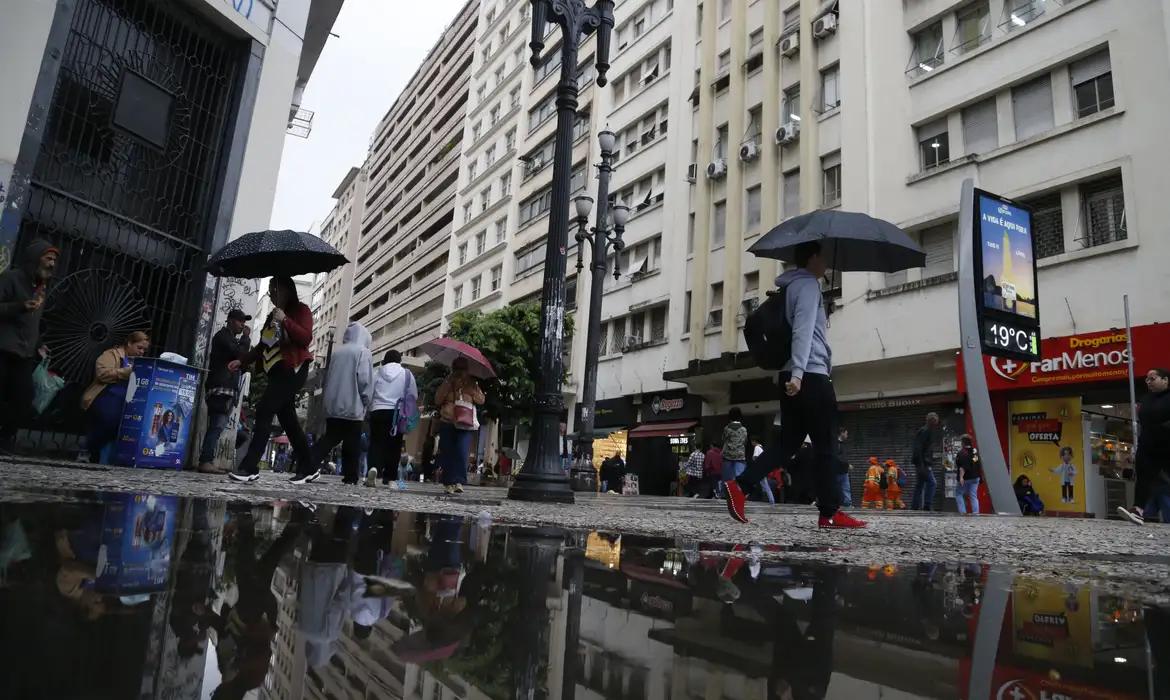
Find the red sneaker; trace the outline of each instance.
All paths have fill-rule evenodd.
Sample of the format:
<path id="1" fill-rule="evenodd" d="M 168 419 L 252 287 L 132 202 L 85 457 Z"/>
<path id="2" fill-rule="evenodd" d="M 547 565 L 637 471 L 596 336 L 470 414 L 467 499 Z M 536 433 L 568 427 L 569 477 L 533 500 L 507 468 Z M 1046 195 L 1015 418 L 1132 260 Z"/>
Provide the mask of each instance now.
<path id="1" fill-rule="evenodd" d="M 839 510 L 834 516 L 828 518 L 823 516 L 819 517 L 819 527 L 825 529 L 855 529 L 867 527 L 867 523 L 857 519 L 844 512 Z"/>
<path id="2" fill-rule="evenodd" d="M 725 482 L 725 499 L 729 513 L 733 519 L 745 524 L 749 522 L 745 513 L 745 509 L 746 497 L 736 480 Z"/>

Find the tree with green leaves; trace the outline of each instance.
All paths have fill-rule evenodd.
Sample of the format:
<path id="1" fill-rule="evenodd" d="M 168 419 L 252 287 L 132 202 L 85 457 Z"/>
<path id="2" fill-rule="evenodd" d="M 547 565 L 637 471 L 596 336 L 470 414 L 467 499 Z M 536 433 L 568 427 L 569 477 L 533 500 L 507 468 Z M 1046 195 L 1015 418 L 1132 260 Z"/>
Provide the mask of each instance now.
<path id="1" fill-rule="evenodd" d="M 509 424 L 526 423 L 530 420 L 535 389 L 535 379 L 540 373 L 540 329 L 541 307 L 538 302 L 506 306 L 487 314 L 479 310 L 460 311 L 451 318 L 447 336 L 477 348 L 491 364 L 496 374 L 496 378 L 480 381 L 486 400 L 480 411 L 481 418 L 497 420 Z M 420 402 L 424 410 L 435 411 L 434 393 L 448 373 L 450 368 L 430 361 L 419 381 Z M 565 316 L 564 341 L 566 346 L 571 343 L 574 327 L 572 316 Z M 567 376 L 569 368 L 565 366 L 563 380 Z"/>

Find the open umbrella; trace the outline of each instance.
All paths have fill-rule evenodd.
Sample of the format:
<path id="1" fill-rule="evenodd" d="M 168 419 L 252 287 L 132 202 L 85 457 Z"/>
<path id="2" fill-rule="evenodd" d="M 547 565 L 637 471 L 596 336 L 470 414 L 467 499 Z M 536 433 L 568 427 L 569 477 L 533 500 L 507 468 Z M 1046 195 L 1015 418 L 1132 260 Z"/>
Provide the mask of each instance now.
<path id="1" fill-rule="evenodd" d="M 450 367 L 460 356 L 468 361 L 470 375 L 483 379 L 495 377 L 495 373 L 490 363 L 479 350 L 468 344 L 451 338 L 442 337 L 425 343 L 419 349 L 428 355 L 434 362 Z"/>
<path id="2" fill-rule="evenodd" d="M 274 231 L 270 230 L 249 233 L 229 242 L 209 257 L 207 266 L 211 275 L 218 277 L 231 277 L 251 279 L 275 276 L 293 277 L 299 275 L 328 272 L 349 263 L 348 259 L 328 243 L 316 235 L 289 230 Z"/>
<path id="3" fill-rule="evenodd" d="M 841 272 L 869 271 L 890 273 L 925 265 L 925 253 L 916 241 L 894 224 L 860 213 L 831 210 L 817 210 L 785 221 L 766 233 L 749 248 L 749 252 L 757 256 L 791 262 L 796 248 L 802 244 L 814 241 L 820 243 L 822 256 L 830 269 Z"/>

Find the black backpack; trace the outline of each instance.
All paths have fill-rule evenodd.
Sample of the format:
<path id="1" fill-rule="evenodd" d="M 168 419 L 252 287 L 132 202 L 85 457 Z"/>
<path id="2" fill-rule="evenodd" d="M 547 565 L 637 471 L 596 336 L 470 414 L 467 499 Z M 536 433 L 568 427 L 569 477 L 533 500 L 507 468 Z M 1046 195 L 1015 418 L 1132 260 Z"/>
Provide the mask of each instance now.
<path id="1" fill-rule="evenodd" d="M 880 477 L 879 486 L 883 491 L 887 489 L 889 485 L 888 478 L 888 471 L 883 465 L 882 470 Z"/>
<path id="2" fill-rule="evenodd" d="M 783 368 L 791 357 L 792 343 L 792 328 L 787 319 L 786 308 L 786 294 L 784 288 L 769 292 L 766 300 L 746 317 L 743 332 L 748 349 L 760 368 L 777 371 Z"/>

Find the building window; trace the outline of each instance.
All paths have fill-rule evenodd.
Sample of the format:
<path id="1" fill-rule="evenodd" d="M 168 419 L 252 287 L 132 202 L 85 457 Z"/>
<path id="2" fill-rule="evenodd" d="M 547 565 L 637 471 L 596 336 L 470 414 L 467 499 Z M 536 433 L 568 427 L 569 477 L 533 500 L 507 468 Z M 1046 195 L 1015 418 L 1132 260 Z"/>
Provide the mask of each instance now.
<path id="1" fill-rule="evenodd" d="M 534 84 L 539 84 L 554 72 L 560 68 L 562 59 L 561 50 L 554 50 L 548 54 L 546 58 L 536 67 L 534 78 Z"/>
<path id="2" fill-rule="evenodd" d="M 799 84 L 784 91 L 784 97 L 782 109 L 782 116 L 781 123 L 786 124 L 800 121 L 800 95 Z"/>
<path id="3" fill-rule="evenodd" d="M 822 169 L 823 173 L 822 186 L 822 206 L 834 206 L 840 203 L 842 186 L 841 181 L 841 162 L 840 151 L 822 158 Z"/>
<path id="4" fill-rule="evenodd" d="M 688 220 L 687 249 L 687 254 L 690 255 L 694 253 L 695 232 L 696 224 L 696 217 L 695 213 L 690 213 Z"/>
<path id="5" fill-rule="evenodd" d="M 536 107 L 529 112 L 529 127 L 530 131 L 534 130 L 549 120 L 556 114 L 555 95 L 553 95 L 543 101 Z"/>
<path id="6" fill-rule="evenodd" d="M 478 86 L 476 93 L 476 104 L 478 105 L 482 104 L 485 100 L 486 88 L 486 84 Z"/>
<path id="7" fill-rule="evenodd" d="M 991 40 L 990 11 L 989 5 L 985 2 L 980 2 L 958 12 L 956 16 L 957 27 L 952 52 L 959 55 L 970 52 Z"/>
<path id="8" fill-rule="evenodd" d="M 762 118 L 762 109 L 759 105 L 749 110 L 748 115 L 748 126 L 744 141 L 747 142 L 753 142 L 758 145 L 760 141 Z"/>
<path id="9" fill-rule="evenodd" d="M 465 242 L 459 245 L 457 251 L 457 258 L 459 267 L 466 264 L 468 256 L 468 244 Z"/>
<path id="10" fill-rule="evenodd" d="M 762 45 L 763 41 L 763 29 L 759 29 L 749 34 L 749 52 L 753 51 Z"/>
<path id="11" fill-rule="evenodd" d="M 999 147 L 997 103 L 995 96 L 983 101 L 962 109 L 962 118 L 964 145 L 967 154 L 983 154 Z"/>
<path id="12" fill-rule="evenodd" d="M 718 19 L 721 21 L 727 20 L 731 18 L 732 10 L 732 0 L 720 0 Z"/>
<path id="13" fill-rule="evenodd" d="M 683 323 L 683 334 L 689 334 L 690 330 L 692 313 L 692 292 L 687 291 L 684 296 Z"/>
<path id="14" fill-rule="evenodd" d="M 917 77 L 933 71 L 944 63 L 943 32 L 941 20 L 927 27 L 911 36 L 912 50 L 910 64 L 906 72 L 913 77 Z"/>
<path id="15" fill-rule="evenodd" d="M 947 118 L 943 117 L 935 121 L 919 127 L 917 136 L 919 144 L 921 168 L 924 172 L 949 163 L 949 141 L 947 129 Z"/>
<path id="16" fill-rule="evenodd" d="M 482 275 L 479 275 L 471 279 L 471 301 L 475 301 L 479 299 L 481 295 Z"/>
<path id="17" fill-rule="evenodd" d="M 471 221 L 472 217 L 472 203 L 465 203 L 463 206 L 463 223 L 465 224 Z"/>
<path id="18" fill-rule="evenodd" d="M 520 87 L 518 86 L 509 92 L 509 99 L 510 109 L 514 109 L 518 107 L 520 103 Z"/>
<path id="19" fill-rule="evenodd" d="M 1013 114 L 1017 141 L 1021 141 L 1050 130 L 1054 125 L 1053 99 L 1050 74 L 1046 74 L 1035 80 L 1015 87 L 1012 91 Z"/>
<path id="20" fill-rule="evenodd" d="M 746 197 L 746 228 L 748 232 L 758 232 L 761 221 L 761 187 L 757 185 L 747 190 Z"/>
<path id="21" fill-rule="evenodd" d="M 721 201 L 714 204 L 714 211 L 711 241 L 711 245 L 712 249 L 718 248 L 724 245 L 726 229 L 726 213 L 727 205 L 726 201 Z"/>
<path id="22" fill-rule="evenodd" d="M 620 353 L 625 343 L 625 317 L 612 320 L 610 325 L 612 325 L 610 351 L 612 353 Z"/>
<path id="23" fill-rule="evenodd" d="M 1072 83 L 1077 117 L 1083 118 L 1115 106 L 1114 89 L 1111 71 L 1110 53 L 1106 49 L 1070 65 L 1070 75 Z"/>
<path id="24" fill-rule="evenodd" d="M 480 212 L 484 211 L 491 205 L 491 188 L 489 187 L 481 191 L 480 196 Z"/>
<path id="25" fill-rule="evenodd" d="M 731 60 L 730 51 L 728 50 L 718 55 L 717 66 L 717 73 L 722 73 L 729 70 Z"/>
<path id="26" fill-rule="evenodd" d="M 823 111 L 828 111 L 838 107 L 840 104 L 839 65 L 835 65 L 822 71 L 821 76 L 821 82 L 823 101 Z"/>
<path id="27" fill-rule="evenodd" d="M 508 130 L 505 137 L 505 144 L 506 150 L 510 151 L 515 149 L 516 143 L 516 130 L 517 129 L 513 128 Z"/>
<path id="28" fill-rule="evenodd" d="M 801 207 L 800 200 L 800 173 L 798 169 L 783 174 L 783 209 L 780 215 L 786 219 L 799 215 Z"/>
<path id="29" fill-rule="evenodd" d="M 1032 229 L 1037 258 L 1041 259 L 1059 255 L 1065 252 L 1063 216 L 1061 193 L 1059 191 L 1025 202 L 1033 210 L 1032 219 Z"/>
<path id="30" fill-rule="evenodd" d="M 538 193 L 521 204 L 520 209 L 520 226 L 525 225 L 548 211 L 551 205 L 552 194 L 550 189 L 546 189 Z"/>
<path id="31" fill-rule="evenodd" d="M 666 332 L 668 320 L 668 306 L 658 306 L 650 310 L 650 333 L 649 342 L 659 342 L 665 340 L 667 336 Z"/>
<path id="32" fill-rule="evenodd" d="M 478 256 L 482 255 L 486 250 L 486 231 L 477 232 L 475 239 L 476 255 Z"/>
<path id="33" fill-rule="evenodd" d="M 923 280 L 951 273 L 955 271 L 954 256 L 954 240 L 956 224 L 950 221 L 949 223 L 923 230 L 920 235 L 920 243 L 926 255 L 926 261 L 922 275 Z"/>
<path id="34" fill-rule="evenodd" d="M 502 283 L 502 265 L 496 265 L 491 269 L 490 276 L 490 291 L 493 292 L 500 290 Z"/>
<path id="35" fill-rule="evenodd" d="M 715 328 L 723 326 L 723 283 L 719 282 L 711 285 L 709 311 L 706 326 L 708 328 Z"/>
<path id="36" fill-rule="evenodd" d="M 789 32 L 798 26 L 800 21 L 800 10 L 799 3 L 794 4 L 796 5 L 783 12 L 783 32 Z"/>
<path id="37" fill-rule="evenodd" d="M 493 127 L 499 121 L 500 115 L 500 105 L 496 104 L 498 105 L 493 106 L 489 112 L 489 117 L 490 123 Z"/>
<path id="38" fill-rule="evenodd" d="M 1080 189 L 1085 226 L 1083 242 L 1087 248 L 1127 240 L 1127 230 L 1124 193 L 1120 174 L 1082 185 Z"/>
<path id="39" fill-rule="evenodd" d="M 501 64 L 496 70 L 494 74 L 495 84 L 498 86 L 503 82 L 505 73 L 505 65 Z"/>
<path id="40" fill-rule="evenodd" d="M 482 122 L 478 122 L 473 126 L 472 133 L 472 143 L 479 141 L 482 135 Z"/>
<path id="41" fill-rule="evenodd" d="M 475 180 L 477 176 L 478 172 L 478 164 L 477 160 L 472 160 L 474 161 L 469 162 L 467 167 L 468 175 L 468 181 L 470 182 Z"/>
<path id="42" fill-rule="evenodd" d="M 1004 14 L 1000 26 L 1005 31 L 1009 32 L 1026 25 L 1044 14 L 1046 0 L 1005 0 Z"/>
<path id="43" fill-rule="evenodd" d="M 485 162 L 486 166 L 490 167 L 495 161 L 496 148 L 494 144 L 485 149 Z"/>
<path id="44" fill-rule="evenodd" d="M 512 177 L 511 173 L 505 173 L 500 180 L 500 189 L 501 197 L 506 197 L 510 195 Z"/>
<path id="45" fill-rule="evenodd" d="M 506 218 L 498 220 L 495 224 L 495 231 L 496 235 L 495 237 L 496 243 L 503 243 L 506 237 Z"/>
<path id="46" fill-rule="evenodd" d="M 728 125 L 724 124 L 717 129 L 715 148 L 715 156 L 717 159 L 721 158 L 725 159 L 727 156 L 727 152 L 729 137 Z"/>
<path id="47" fill-rule="evenodd" d="M 457 284 L 453 290 L 453 307 L 456 309 L 460 308 L 463 304 L 463 289 L 462 284 Z"/>

